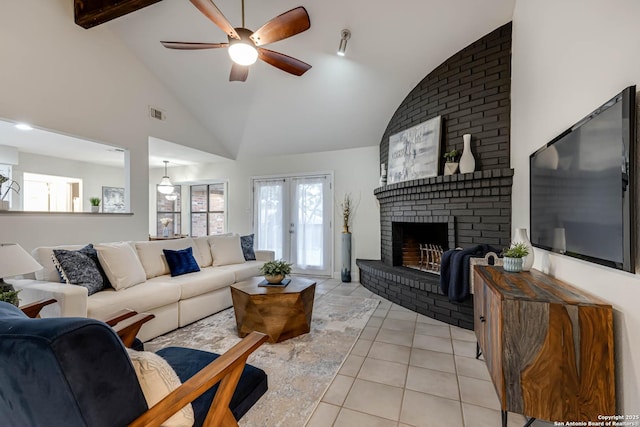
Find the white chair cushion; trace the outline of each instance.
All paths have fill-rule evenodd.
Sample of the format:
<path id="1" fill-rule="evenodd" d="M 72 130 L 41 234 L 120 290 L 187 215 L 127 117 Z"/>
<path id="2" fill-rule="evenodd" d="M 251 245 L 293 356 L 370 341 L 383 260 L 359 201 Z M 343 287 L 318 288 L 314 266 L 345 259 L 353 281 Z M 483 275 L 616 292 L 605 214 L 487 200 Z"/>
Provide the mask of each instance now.
<path id="1" fill-rule="evenodd" d="M 152 352 L 142 351 L 136 351 L 128 348 L 127 351 L 131 360 L 139 382 L 146 400 L 149 407 L 153 406 L 182 384 L 178 376 L 170 365 L 163 358 Z M 167 420 L 163 422 L 162 427 L 191 427 L 195 423 L 195 417 L 191 403 L 189 403 L 173 415 Z"/>
<path id="2" fill-rule="evenodd" d="M 184 238 L 180 239 L 137 242 L 135 244 L 138 256 L 146 274 L 147 279 L 171 273 L 162 249 L 177 250 L 184 249 L 188 247 L 192 247 L 194 257 L 200 265 L 200 254 L 197 249 L 194 241 L 190 238 Z"/>
<path id="3" fill-rule="evenodd" d="M 121 290 L 142 283 L 146 280 L 146 273 L 133 247 L 128 243 L 112 243 L 110 244 L 101 244 L 95 246 L 98 253 L 98 258 L 112 286 L 116 290 Z"/>
<path id="4" fill-rule="evenodd" d="M 240 235 L 234 235 L 226 236 L 216 235 L 214 236 L 209 236 L 209 239 L 213 261 L 212 266 L 219 266 L 233 264 L 241 264 L 245 262 L 244 256 L 242 251 L 240 239 Z"/>

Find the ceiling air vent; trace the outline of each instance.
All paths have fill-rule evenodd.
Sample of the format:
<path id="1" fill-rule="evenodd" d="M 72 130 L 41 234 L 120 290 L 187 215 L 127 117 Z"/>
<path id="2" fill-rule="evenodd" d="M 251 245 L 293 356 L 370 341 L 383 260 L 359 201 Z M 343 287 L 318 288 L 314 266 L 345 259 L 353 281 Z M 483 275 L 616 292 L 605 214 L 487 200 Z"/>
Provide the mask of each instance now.
<path id="1" fill-rule="evenodd" d="M 159 120 L 164 120 L 166 119 L 166 115 L 163 111 L 156 108 L 150 106 L 149 109 L 149 113 L 151 118 Z"/>

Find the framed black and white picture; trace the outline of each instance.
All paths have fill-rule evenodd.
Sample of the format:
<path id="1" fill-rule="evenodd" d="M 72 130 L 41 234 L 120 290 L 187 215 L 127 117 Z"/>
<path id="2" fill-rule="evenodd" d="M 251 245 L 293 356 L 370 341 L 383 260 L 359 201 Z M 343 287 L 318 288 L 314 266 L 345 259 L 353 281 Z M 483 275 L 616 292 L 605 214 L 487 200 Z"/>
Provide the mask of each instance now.
<path id="1" fill-rule="evenodd" d="M 125 204 L 125 189 L 121 187 L 110 187 L 102 186 L 102 213 L 126 213 Z"/>
<path id="2" fill-rule="evenodd" d="M 441 127 L 441 115 L 393 135 L 389 139 L 389 150 L 387 184 L 391 184 L 411 180 L 437 176 L 439 170 Z"/>

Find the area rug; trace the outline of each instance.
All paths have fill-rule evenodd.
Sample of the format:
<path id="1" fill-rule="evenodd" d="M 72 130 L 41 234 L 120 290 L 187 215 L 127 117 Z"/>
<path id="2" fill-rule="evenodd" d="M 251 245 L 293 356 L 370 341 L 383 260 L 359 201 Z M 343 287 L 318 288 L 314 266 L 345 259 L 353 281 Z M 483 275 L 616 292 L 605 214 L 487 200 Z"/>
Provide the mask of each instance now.
<path id="1" fill-rule="evenodd" d="M 269 390 L 239 422 L 242 427 L 282 427 L 303 426 L 342 364 L 380 301 L 374 299 L 329 294 L 316 296 L 310 333 L 275 344 L 266 343 L 250 356 L 249 363 L 261 368 L 268 374 Z M 145 343 L 145 350 L 155 351 L 168 346 L 180 346 L 222 353 L 241 340 L 237 335 L 234 313 L 232 308 Z"/>

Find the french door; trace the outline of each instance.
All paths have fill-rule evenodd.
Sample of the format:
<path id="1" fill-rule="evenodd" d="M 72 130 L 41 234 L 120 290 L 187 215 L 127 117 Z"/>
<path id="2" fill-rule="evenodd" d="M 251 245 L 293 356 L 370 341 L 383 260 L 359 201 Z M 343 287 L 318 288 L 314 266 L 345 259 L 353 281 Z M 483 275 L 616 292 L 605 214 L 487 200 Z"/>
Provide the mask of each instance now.
<path id="1" fill-rule="evenodd" d="M 332 194 L 332 183 L 331 175 L 322 175 L 285 177 L 258 179 L 253 180 L 255 248 L 259 249 L 274 250 L 276 259 L 283 259 L 293 264 L 292 272 L 302 274 L 332 275 L 332 242 L 331 238 Z"/>

